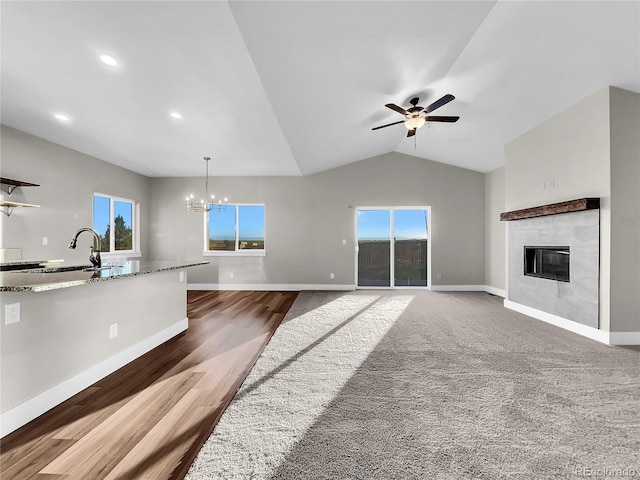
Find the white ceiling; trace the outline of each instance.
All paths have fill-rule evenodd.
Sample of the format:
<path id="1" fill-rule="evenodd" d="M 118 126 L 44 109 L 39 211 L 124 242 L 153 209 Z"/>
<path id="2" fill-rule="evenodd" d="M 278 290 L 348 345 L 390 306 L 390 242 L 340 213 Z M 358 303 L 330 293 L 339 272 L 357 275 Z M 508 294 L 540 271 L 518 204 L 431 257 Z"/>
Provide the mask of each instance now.
<path id="1" fill-rule="evenodd" d="M 1 116 L 2 123 L 149 176 L 202 176 L 204 168 L 203 156 L 211 156 L 213 175 L 306 175 L 392 151 L 485 172 L 504 165 L 504 144 L 609 84 L 640 93 L 640 1 L 497 1 L 371 1 L 250 1 L 32 2 L 3 0 L 1 4 Z M 461 116 L 457 123 L 429 123 L 410 139 L 402 124 L 375 131 L 370 128 L 403 118 L 383 105 L 389 102 L 408 107 L 410 97 L 419 96 L 424 107 L 448 92 L 457 97 L 434 114 Z M 121 63 L 114 69 L 97 61 L 101 53 L 109 53 Z M 72 118 L 63 124 L 52 116 L 62 111 Z M 183 120 L 169 118 L 171 111 L 181 112 Z"/>

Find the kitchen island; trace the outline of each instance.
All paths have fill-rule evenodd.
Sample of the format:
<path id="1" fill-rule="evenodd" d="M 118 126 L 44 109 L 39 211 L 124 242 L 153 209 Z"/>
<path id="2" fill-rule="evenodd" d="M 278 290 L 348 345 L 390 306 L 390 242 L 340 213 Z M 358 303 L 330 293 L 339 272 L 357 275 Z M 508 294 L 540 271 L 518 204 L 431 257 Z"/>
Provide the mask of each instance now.
<path id="1" fill-rule="evenodd" d="M 3 314 L 0 330 L 1 379 L 0 394 L 1 399 L 0 436 L 4 436 L 109 374 L 188 328 L 186 308 L 186 269 L 209 263 L 205 261 L 182 262 L 124 261 L 103 264 L 103 268 L 89 271 L 90 265 L 68 266 L 47 264 L 37 268 L 0 272 L 0 310 Z"/>
<path id="2" fill-rule="evenodd" d="M 21 270 L 0 271 L 0 292 L 39 292 L 77 286 L 109 280 L 113 280 L 159 272 L 182 269 L 210 263 L 206 261 L 181 262 L 161 261 L 125 261 L 105 263 L 99 268 L 95 268 L 90 265 L 65 266 L 54 261 L 43 261 L 38 263 L 38 267 Z"/>

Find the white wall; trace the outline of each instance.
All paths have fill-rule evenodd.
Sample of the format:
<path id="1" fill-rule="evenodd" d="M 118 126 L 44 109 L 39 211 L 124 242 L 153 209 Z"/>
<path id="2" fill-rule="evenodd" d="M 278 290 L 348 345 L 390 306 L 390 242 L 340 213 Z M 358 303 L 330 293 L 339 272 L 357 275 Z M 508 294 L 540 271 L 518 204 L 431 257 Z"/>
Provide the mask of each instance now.
<path id="1" fill-rule="evenodd" d="M 611 263 L 611 331 L 628 332 L 640 332 L 640 151 L 640 94 L 635 93 L 612 87 L 610 91 L 611 145 Z"/>
<path id="2" fill-rule="evenodd" d="M 93 241 L 89 235 L 80 237 L 77 250 L 69 250 L 67 246 L 73 235 L 79 228 L 92 226 L 92 195 L 96 192 L 118 196 L 138 201 L 141 205 L 141 249 L 144 256 L 148 250 L 147 228 L 150 208 L 150 190 L 148 178 L 117 166 L 3 125 L 1 129 L 1 161 L 0 169 L 2 177 L 39 184 L 39 187 L 18 188 L 9 196 L 3 192 L 5 200 L 40 205 L 40 208 L 28 208 L 16 209 L 10 218 L 0 213 L 0 248 L 23 248 L 23 258 L 36 260 L 53 259 L 62 259 L 71 264 L 86 263 L 90 247 Z M 48 246 L 42 246 L 42 237 L 48 237 Z"/>
<path id="3" fill-rule="evenodd" d="M 611 201 L 610 172 L 609 87 L 599 91 L 507 144 L 505 148 L 505 206 L 508 211 L 588 197 L 597 197 L 601 198 L 600 248 L 601 254 L 600 277 L 600 330 L 610 331 L 610 301 L 609 297 L 610 275 L 610 223 Z"/>
<path id="4" fill-rule="evenodd" d="M 610 154 L 609 123 L 609 89 L 605 88 L 538 126 L 505 145 L 505 206 L 507 211 L 587 197 L 601 197 L 608 205 L 610 194 L 609 158 Z"/>
<path id="5" fill-rule="evenodd" d="M 306 177 L 218 177 L 211 180 L 215 194 L 229 195 L 231 202 L 248 203 L 265 203 L 267 257 L 208 257 L 212 264 L 190 273 L 189 283 L 248 285 L 260 284 L 321 285 L 327 287 L 355 284 L 355 209 L 347 206 L 432 206 L 432 270 L 443 275 L 439 281 L 434 274 L 433 283 L 443 285 L 484 285 L 485 272 L 484 235 L 484 174 L 396 153 L 389 153 Z M 203 192 L 204 186 L 203 178 L 152 178 L 151 254 L 155 258 L 199 259 L 203 255 L 203 222 L 202 215 L 186 212 L 183 200 L 186 194 Z M 347 244 L 342 246 L 341 239 L 347 239 Z"/>
<path id="6" fill-rule="evenodd" d="M 492 291 L 504 294 L 505 287 L 506 258 L 505 241 L 505 223 L 500 220 L 500 213 L 505 212 L 505 168 L 501 167 L 491 172 L 488 172 L 485 177 L 485 283 Z"/>
<path id="7" fill-rule="evenodd" d="M 600 330 L 614 332 L 640 332 L 640 253 L 640 95 L 608 86 L 547 121 L 506 145 L 505 186 L 505 210 L 513 210 L 586 197 L 597 197 L 601 198 L 600 219 Z"/>

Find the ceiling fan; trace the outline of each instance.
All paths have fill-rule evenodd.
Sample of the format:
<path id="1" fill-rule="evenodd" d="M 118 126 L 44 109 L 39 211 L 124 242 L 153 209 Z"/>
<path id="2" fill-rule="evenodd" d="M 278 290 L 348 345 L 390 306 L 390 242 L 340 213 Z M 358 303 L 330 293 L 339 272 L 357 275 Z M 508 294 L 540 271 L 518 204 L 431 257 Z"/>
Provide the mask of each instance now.
<path id="1" fill-rule="evenodd" d="M 403 108 L 391 103 L 384 105 L 387 107 L 405 116 L 405 120 L 403 120 L 380 126 L 371 129 L 376 130 L 397 124 L 404 123 L 408 131 L 407 137 L 414 136 L 417 130 L 423 126 L 427 121 L 448 122 L 456 122 L 460 116 L 434 116 L 428 114 L 455 99 L 454 95 L 448 94 L 442 97 L 425 108 L 418 105 L 419 99 L 420 98 L 416 97 L 410 100 L 412 106 L 406 110 Z"/>

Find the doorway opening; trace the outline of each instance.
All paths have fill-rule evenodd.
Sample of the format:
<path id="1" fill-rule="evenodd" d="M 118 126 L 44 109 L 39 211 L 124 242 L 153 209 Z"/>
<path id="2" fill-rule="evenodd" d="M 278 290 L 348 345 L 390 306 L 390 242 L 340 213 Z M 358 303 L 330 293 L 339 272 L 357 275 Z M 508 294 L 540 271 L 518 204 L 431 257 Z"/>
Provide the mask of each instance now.
<path id="1" fill-rule="evenodd" d="M 430 283 L 429 267 L 430 263 L 430 207 L 358 207 L 356 211 L 356 231 L 357 245 L 356 268 L 357 288 L 429 287 Z"/>

